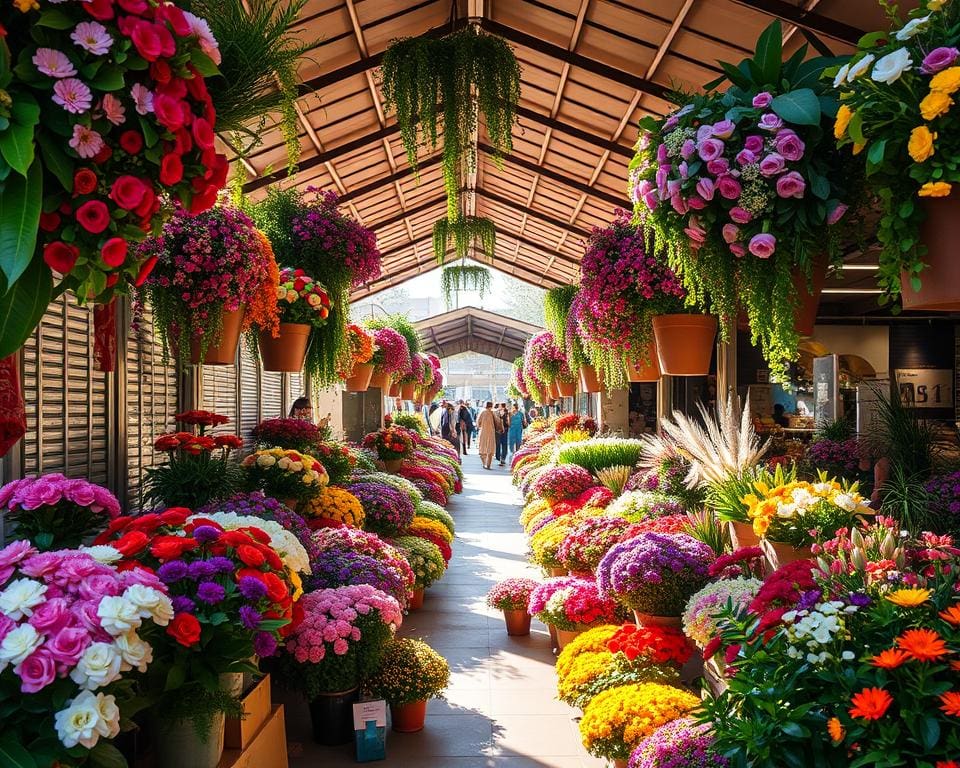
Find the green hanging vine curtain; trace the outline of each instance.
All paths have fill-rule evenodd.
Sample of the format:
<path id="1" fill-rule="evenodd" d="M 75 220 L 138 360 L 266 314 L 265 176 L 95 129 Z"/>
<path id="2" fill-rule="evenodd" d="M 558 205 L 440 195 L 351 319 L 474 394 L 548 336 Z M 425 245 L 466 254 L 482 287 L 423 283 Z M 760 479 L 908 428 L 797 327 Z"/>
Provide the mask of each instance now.
<path id="1" fill-rule="evenodd" d="M 452 238 L 454 244 L 455 254 L 458 259 L 463 259 L 470 255 L 469 250 L 472 244 L 477 243 L 486 258 L 492 262 L 496 246 L 496 230 L 494 222 L 487 217 L 464 216 L 454 219 L 447 217 L 437 220 L 433 228 L 433 247 L 436 260 L 440 265 L 444 262 L 448 246 Z"/>
<path id="2" fill-rule="evenodd" d="M 443 268 L 441 279 L 441 286 L 448 310 L 451 306 L 454 292 L 462 291 L 477 291 L 480 295 L 481 299 L 490 292 L 491 284 L 491 273 L 486 267 L 475 265 L 458 265 Z"/>

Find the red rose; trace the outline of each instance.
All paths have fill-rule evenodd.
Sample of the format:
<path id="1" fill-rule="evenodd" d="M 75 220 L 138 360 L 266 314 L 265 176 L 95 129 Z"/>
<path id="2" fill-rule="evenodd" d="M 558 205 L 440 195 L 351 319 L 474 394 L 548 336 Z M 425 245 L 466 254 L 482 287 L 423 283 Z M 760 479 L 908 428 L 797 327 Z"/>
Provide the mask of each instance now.
<path id="1" fill-rule="evenodd" d="M 246 544 L 241 544 L 237 549 L 237 555 L 242 562 L 248 566 L 258 568 L 264 564 L 266 559 L 262 552 L 250 545 Z"/>
<path id="2" fill-rule="evenodd" d="M 50 232 L 56 231 L 60 224 L 61 219 L 58 213 L 54 212 L 47 213 L 45 212 L 41 212 L 39 222 L 39 227 L 41 231 Z"/>
<path id="3" fill-rule="evenodd" d="M 172 77 L 168 83 L 158 84 L 155 90 L 156 93 L 171 97 L 179 101 L 184 100 L 188 93 L 187 81 L 179 77 Z M 184 107 L 190 107 L 186 104 L 183 104 Z"/>
<path id="4" fill-rule="evenodd" d="M 175 139 L 175 144 L 172 150 L 175 154 L 183 155 L 189 152 L 193 147 L 193 141 L 190 132 L 184 126 L 174 133 Z"/>
<path id="5" fill-rule="evenodd" d="M 156 61 L 161 56 L 163 45 L 156 25 L 147 21 L 139 20 L 132 25 L 130 37 L 139 55 L 150 62 Z"/>
<path id="6" fill-rule="evenodd" d="M 238 549 L 242 546 L 249 546 L 251 543 L 251 539 L 249 535 L 243 531 L 239 530 L 226 531 L 218 540 L 227 545 Z"/>
<path id="7" fill-rule="evenodd" d="M 106 277 L 105 284 L 106 288 L 110 288 L 114 286 L 118 282 L 119 278 L 119 273 L 114 272 L 107 275 Z"/>
<path id="8" fill-rule="evenodd" d="M 126 258 L 128 250 L 128 244 L 123 238 L 117 237 L 113 237 L 106 241 L 101 250 L 101 256 L 103 261 L 106 266 L 113 268 L 121 266 L 124 262 Z"/>
<path id="9" fill-rule="evenodd" d="M 130 175 L 121 175 L 113 183 L 110 190 L 109 197 L 121 208 L 128 211 L 133 210 L 141 204 L 145 190 L 143 182 L 137 177 Z"/>
<path id="10" fill-rule="evenodd" d="M 154 111 L 158 122 L 170 131 L 175 131 L 180 128 L 185 124 L 184 116 L 180 100 L 168 94 L 158 92 L 154 98 Z"/>
<path id="11" fill-rule="evenodd" d="M 192 29 L 181 9 L 170 3 L 158 6 L 157 13 L 157 18 L 166 20 L 177 35 L 182 37 L 186 37 L 192 35 Z"/>
<path id="12" fill-rule="evenodd" d="M 245 531 L 255 540 L 261 544 L 269 544 L 270 538 L 268 534 L 260 528 L 252 527 L 242 529 Z"/>
<path id="13" fill-rule="evenodd" d="M 207 211 L 215 205 L 220 187 L 212 184 L 201 191 L 196 192 L 191 198 L 189 208 L 190 213 L 195 215 Z"/>
<path id="14" fill-rule="evenodd" d="M 148 7 L 146 0 L 117 0 L 118 4 L 126 12 L 139 15 L 143 15 L 146 11 Z"/>
<path id="15" fill-rule="evenodd" d="M 88 2 L 81 3 L 81 5 L 91 17 L 100 21 L 111 20 L 114 15 L 113 4 L 112 0 L 88 0 Z"/>
<path id="16" fill-rule="evenodd" d="M 269 546 L 262 546 L 261 551 L 266 558 L 267 563 L 273 570 L 281 571 L 284 569 L 284 565 L 278 554 Z"/>
<path id="17" fill-rule="evenodd" d="M 166 633 L 183 646 L 189 648 L 195 645 L 199 642 L 201 634 L 201 626 L 196 617 L 188 613 L 181 613 L 174 618 L 166 628 Z"/>
<path id="18" fill-rule="evenodd" d="M 110 545 L 125 557 L 130 557 L 142 551 L 147 545 L 149 541 L 149 537 L 144 531 L 134 530 L 123 534 L 122 537 Z"/>
<path id="19" fill-rule="evenodd" d="M 194 140 L 199 147 L 206 149 L 214 146 L 214 133 L 209 123 L 203 117 L 196 117 L 193 122 L 191 128 L 192 135 Z"/>
<path id="20" fill-rule="evenodd" d="M 169 187 L 176 185 L 182 180 L 184 171 L 182 161 L 178 154 L 170 153 L 163 156 L 161 161 L 159 178 L 161 183 Z"/>
<path id="21" fill-rule="evenodd" d="M 196 548 L 199 544 L 194 539 L 175 536 L 158 536 L 151 545 L 150 551 L 153 556 L 162 561 L 174 559 L 181 556 L 186 552 Z"/>
<path id="22" fill-rule="evenodd" d="M 73 188 L 74 195 L 85 195 L 90 194 L 96 190 L 97 186 L 97 176 L 91 169 L 85 168 L 81 168 L 76 171 L 74 175 Z"/>
<path id="23" fill-rule="evenodd" d="M 208 91 L 204 80 L 202 76 L 192 65 L 188 65 L 188 70 L 192 73 L 192 77 L 185 80 L 187 89 L 193 99 L 199 102 L 206 103 L 209 99 Z"/>
<path id="24" fill-rule="evenodd" d="M 152 186 L 145 184 L 143 199 L 138 207 L 133 212 L 140 217 L 149 217 L 159 206 L 154 192 Z"/>
<path id="25" fill-rule="evenodd" d="M 191 510 L 182 510 L 182 508 L 172 508 L 161 513 L 160 518 L 161 523 L 165 526 L 180 526 L 184 524 Z"/>
<path id="26" fill-rule="evenodd" d="M 161 23 L 154 25 L 156 33 L 159 38 L 161 45 L 161 55 L 166 58 L 173 57 L 176 53 L 176 41 L 166 26 Z"/>
<path id="27" fill-rule="evenodd" d="M 106 204 L 99 200 L 92 200 L 84 203 L 78 208 L 75 215 L 78 222 L 86 231 L 95 234 L 99 234 L 106 230 L 110 223 L 110 217 L 109 210 Z"/>
<path id="28" fill-rule="evenodd" d="M 154 268 L 158 260 L 158 256 L 152 256 L 143 262 L 134 283 L 135 287 L 141 287 L 147 279 Z"/>
<path id="29" fill-rule="evenodd" d="M 43 251 L 43 260 L 50 268 L 64 275 L 68 274 L 73 268 L 79 256 L 79 251 L 76 246 L 59 241 L 55 241 L 45 245 Z"/>
<path id="30" fill-rule="evenodd" d="M 284 599 L 289 593 L 288 586 L 275 574 L 271 572 L 267 572 L 263 574 L 263 581 L 267 588 L 267 597 L 273 602 L 278 603 Z"/>
<path id="31" fill-rule="evenodd" d="M 149 70 L 151 76 L 157 83 L 162 84 L 168 83 L 172 76 L 172 72 L 168 63 L 164 60 L 160 59 L 151 63 Z"/>
<path id="32" fill-rule="evenodd" d="M 131 155 L 137 155 L 142 150 L 144 142 L 140 133 L 134 130 L 127 130 L 122 133 L 119 139 L 119 144 L 124 151 Z"/>
<path id="33" fill-rule="evenodd" d="M 103 148 L 92 158 L 93 162 L 98 165 L 106 162 L 112 155 L 112 149 L 108 144 L 104 144 Z"/>

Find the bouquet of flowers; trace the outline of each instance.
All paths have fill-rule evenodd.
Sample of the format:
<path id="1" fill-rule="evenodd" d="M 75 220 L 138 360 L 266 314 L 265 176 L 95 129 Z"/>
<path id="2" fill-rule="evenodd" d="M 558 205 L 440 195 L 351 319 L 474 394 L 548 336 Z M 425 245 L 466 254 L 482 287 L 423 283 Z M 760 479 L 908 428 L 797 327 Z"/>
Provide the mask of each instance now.
<path id="1" fill-rule="evenodd" d="M 723 579 L 708 584 L 692 595 L 687 603 L 683 616 L 684 634 L 703 648 L 717 635 L 719 621 L 718 616 L 722 608 L 728 608 L 740 613 L 748 607 L 762 585 L 761 581 L 755 578 L 736 577 L 731 579 Z"/>
<path id="2" fill-rule="evenodd" d="M 672 768 L 682 766 L 686 768 L 728 768 L 730 760 L 718 754 L 714 747 L 710 725 L 698 724 L 692 717 L 681 717 L 658 728 L 638 745 L 629 758 L 628 768 Z"/>
<path id="3" fill-rule="evenodd" d="M 285 450 L 278 447 L 254 452 L 245 458 L 241 464 L 246 471 L 248 484 L 253 488 L 259 488 L 269 495 L 282 500 L 291 499 L 297 502 L 304 501 L 319 494 L 328 481 L 325 469 L 321 463 L 311 456 L 292 450 Z"/>
<path id="4" fill-rule="evenodd" d="M 170 628 L 174 613 L 165 588 L 151 573 L 139 567 L 121 571 L 95 560 L 92 554 L 68 550 L 40 553 L 28 541 L 17 540 L 0 550 L 0 705 L 5 713 L 0 728 L 0 749 L 8 764 L 35 765 L 31 758 L 70 765 L 81 764 L 88 755 L 106 759 L 118 754 L 100 739 L 112 739 L 120 733 L 123 709 L 132 702 L 132 692 L 122 679 L 127 672 L 146 672 L 153 659 L 153 647 L 140 633 L 148 634 L 153 626 Z"/>
<path id="5" fill-rule="evenodd" d="M 213 436 L 206 434 L 208 428 L 229 423 L 228 417 L 208 411 L 194 410 L 175 415 L 178 422 L 187 426 L 190 430 L 160 435 L 154 442 L 155 450 L 167 453 L 168 457 L 163 464 L 145 469 L 145 501 L 157 507 L 195 507 L 226 498 L 236 492 L 242 482 L 236 464 L 228 459 L 231 452 L 242 448 L 242 439 L 235 435 L 223 434 Z"/>
<path id="6" fill-rule="evenodd" d="M 240 514 L 235 511 L 227 511 L 224 507 L 202 514 L 191 515 L 187 519 L 188 524 L 198 524 L 211 521 L 226 532 L 242 529 L 255 528 L 265 533 L 268 538 L 267 545 L 279 555 L 284 567 L 289 571 L 300 574 L 311 574 L 311 562 L 306 549 L 295 534 L 277 521 L 257 515 Z"/>
<path id="7" fill-rule="evenodd" d="M 391 542 L 400 551 L 407 560 L 415 576 L 415 589 L 426 589 L 442 577 L 446 569 L 446 563 L 438 547 L 431 542 L 416 536 L 399 536 Z"/>
<path id="8" fill-rule="evenodd" d="M 363 445 L 376 451 L 378 458 L 382 461 L 391 461 L 409 458 L 412 454 L 414 446 L 414 440 L 409 429 L 397 426 L 392 426 L 369 434 L 363 439 Z"/>
<path id="9" fill-rule="evenodd" d="M 326 470 L 330 484 L 334 485 L 341 484 L 348 481 L 351 473 L 356 466 L 356 454 L 346 445 L 341 443 L 329 441 L 321 441 L 312 448 L 311 452 L 323 465 Z"/>
<path id="10" fill-rule="evenodd" d="M 312 422 L 300 419 L 288 418 L 276 418 L 262 421 L 250 432 L 258 448 L 284 448 L 309 453 L 315 450 L 320 439 L 319 429 Z"/>
<path id="11" fill-rule="evenodd" d="M 524 578 L 508 578 L 497 583 L 489 591 L 486 598 L 487 605 L 495 609 L 504 611 L 513 610 L 526 610 L 532 593 L 539 583 L 532 579 Z"/>
<path id="12" fill-rule="evenodd" d="M 215 112 L 203 78 L 214 74 L 221 54 L 204 21 L 171 3 L 144 6 L 125 24 L 107 5 L 61 4 L 47 1 L 9 3 L 0 16 L 4 28 L 2 76 L 6 98 L 1 109 L 4 178 L 9 177 L 3 201 L 24 234 L 9 253 L 3 269 L 3 292 L 12 295 L 14 286 L 37 302 L 48 303 L 52 271 L 62 278 L 62 288 L 73 290 L 80 301 L 106 301 L 145 279 L 155 263 L 129 247 L 157 228 L 167 210 L 160 205 L 164 194 L 199 214 L 212 206 L 227 177 L 228 163 L 215 147 Z M 2 347 L 8 355 L 22 344 L 39 318 L 16 312 L 2 330 Z"/>
<path id="13" fill-rule="evenodd" d="M 532 486 L 533 494 L 546 500 L 552 504 L 560 501 L 573 499 L 586 490 L 595 486 L 596 482 L 590 472 L 582 467 L 572 464 L 562 464 L 554 467 L 541 474 Z"/>
<path id="14" fill-rule="evenodd" d="M 314 529 L 331 525 L 337 526 L 342 525 L 358 528 L 363 528 L 365 521 L 365 512 L 358 498 L 346 489 L 332 486 L 325 486 L 320 493 L 304 503 L 302 509 L 310 527 Z"/>
<path id="15" fill-rule="evenodd" d="M 5 520 L 15 524 L 17 535 L 28 540 L 41 551 L 79 546 L 84 538 L 105 528 L 109 520 L 120 515 L 120 503 L 107 489 L 80 479 L 69 479 L 58 473 L 12 481 L 0 488 L 0 505 Z"/>
<path id="16" fill-rule="evenodd" d="M 415 514 L 415 507 L 409 496 L 401 491 L 378 482 L 362 482 L 349 484 L 345 489 L 358 499 L 364 511 L 367 530 L 388 535 L 394 535 L 405 531 L 412 521 Z"/>
<path id="17" fill-rule="evenodd" d="M 613 594 L 616 598 L 639 613 L 666 616 L 680 616 L 690 596 L 705 585 L 708 577 L 708 570 L 715 557 L 713 551 L 705 544 L 686 534 L 644 533 L 613 546 L 602 559 L 597 570 L 597 583 L 602 591 Z"/>
<path id="18" fill-rule="evenodd" d="M 365 584 L 318 590 L 307 594 L 301 602 L 303 620 L 288 638 L 278 666 L 281 681 L 290 687 L 302 691 L 310 700 L 322 693 L 341 691 L 355 687 L 378 668 L 394 631 L 402 622 L 401 608 L 396 600 L 371 586 Z"/>
<path id="19" fill-rule="evenodd" d="M 395 638 L 388 644 L 381 665 L 365 683 L 373 695 L 384 699 L 392 705 L 403 705 L 440 697 L 449 683 L 450 670 L 446 659 L 423 641 L 409 638 Z"/>
<path id="20" fill-rule="evenodd" d="M 578 523 L 569 531 L 557 550 L 557 558 L 562 566 L 569 570 L 586 573 L 594 572 L 605 554 L 614 545 L 633 536 L 637 532 L 632 524 L 623 519 L 614 517 L 589 517 Z"/>
<path id="21" fill-rule="evenodd" d="M 307 324 L 316 327 L 322 326 L 328 319 L 330 312 L 330 297 L 321 284 L 305 273 L 304 270 L 285 267 L 279 271 L 279 283 L 277 291 L 277 300 L 279 312 L 279 321 L 285 323 Z"/>
<path id="22" fill-rule="evenodd" d="M 606 624 L 615 623 L 626 618 L 625 612 L 613 599 L 601 593 L 594 581 L 572 577 L 561 577 L 549 579 L 537 586 L 531 594 L 528 606 L 528 612 L 543 622 L 562 630 L 573 631 L 585 625 Z"/>
<path id="23" fill-rule="evenodd" d="M 353 528 L 344 527 L 340 528 L 324 528 L 314 532 L 313 539 L 320 553 L 325 557 L 328 552 L 334 553 L 331 557 L 336 557 L 339 552 L 350 551 L 358 555 L 371 556 L 398 575 L 394 580 L 402 585 L 402 589 L 398 589 L 398 602 L 405 603 L 408 595 L 413 590 L 415 577 L 410 565 L 402 552 L 376 535 Z"/>
<path id="24" fill-rule="evenodd" d="M 395 374 L 409 369 L 411 365 L 410 354 L 406 339 L 393 328 L 385 327 L 373 331 L 374 354 L 371 359 L 378 373 Z"/>
<path id="25" fill-rule="evenodd" d="M 372 335 L 359 325 L 351 323 L 345 327 L 346 340 L 341 373 L 341 378 L 347 378 L 353 375 L 355 366 L 370 362 L 374 353 L 374 344 Z"/>

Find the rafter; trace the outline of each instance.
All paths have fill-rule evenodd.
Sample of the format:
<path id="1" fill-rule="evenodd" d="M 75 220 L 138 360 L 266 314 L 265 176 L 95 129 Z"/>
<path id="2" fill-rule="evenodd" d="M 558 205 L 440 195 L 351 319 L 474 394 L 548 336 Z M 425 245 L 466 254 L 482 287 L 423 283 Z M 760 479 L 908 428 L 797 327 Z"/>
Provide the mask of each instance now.
<path id="1" fill-rule="evenodd" d="M 781 0 L 731 0 L 736 4 L 779 19 L 819 35 L 825 36 L 854 46 L 865 33 L 864 31 L 840 21 L 798 8 L 795 4 Z"/>
<path id="2" fill-rule="evenodd" d="M 524 215 L 535 218 L 550 224 L 560 229 L 582 237 L 586 237 L 590 234 L 585 230 L 578 228 L 563 220 L 555 217 L 545 212 L 533 208 L 528 205 L 524 210 Z M 478 188 L 475 193 L 481 197 L 512 208 L 518 207 L 522 205 L 519 201 L 515 201 L 484 189 Z"/>

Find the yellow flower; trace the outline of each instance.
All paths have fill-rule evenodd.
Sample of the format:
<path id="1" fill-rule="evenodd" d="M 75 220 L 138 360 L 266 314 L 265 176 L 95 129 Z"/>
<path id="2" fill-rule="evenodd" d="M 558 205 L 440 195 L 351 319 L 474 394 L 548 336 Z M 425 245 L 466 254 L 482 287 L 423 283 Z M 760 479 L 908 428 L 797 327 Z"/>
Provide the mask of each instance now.
<path id="1" fill-rule="evenodd" d="M 852 147 L 852 154 L 855 156 L 861 153 L 867 144 L 864 142 L 861 143 L 854 143 Z"/>
<path id="2" fill-rule="evenodd" d="M 909 608 L 920 606 L 928 600 L 932 594 L 931 590 L 918 588 L 904 588 L 891 592 L 886 596 L 886 600 L 900 607 Z"/>
<path id="3" fill-rule="evenodd" d="M 39 3 L 35 0 L 13 0 L 14 7 L 22 13 L 26 13 L 32 10 L 39 10 Z"/>
<path id="4" fill-rule="evenodd" d="M 947 113 L 954 102 L 952 98 L 944 92 L 932 91 L 923 98 L 919 104 L 922 117 L 928 121 L 932 120 Z"/>
<path id="5" fill-rule="evenodd" d="M 927 182 L 919 189 L 918 196 L 923 197 L 945 197 L 951 194 L 952 188 L 952 184 L 945 182 Z"/>
<path id="6" fill-rule="evenodd" d="M 299 600 L 304 593 L 302 585 L 302 581 L 298 573 L 287 567 L 287 575 L 289 580 L 294 588 L 294 592 L 291 599 L 295 602 Z"/>
<path id="7" fill-rule="evenodd" d="M 837 140 L 842 139 L 846 134 L 847 128 L 854 113 L 846 104 L 841 104 L 838 110 L 834 127 L 834 135 Z"/>
<path id="8" fill-rule="evenodd" d="M 942 10 L 943 6 L 949 1 L 947 0 L 928 0 L 927 6 L 927 10 L 932 11 L 938 11 Z"/>
<path id="9" fill-rule="evenodd" d="M 953 66 L 933 76 L 930 82 L 930 91 L 949 95 L 960 89 L 960 66 Z"/>

